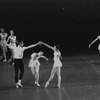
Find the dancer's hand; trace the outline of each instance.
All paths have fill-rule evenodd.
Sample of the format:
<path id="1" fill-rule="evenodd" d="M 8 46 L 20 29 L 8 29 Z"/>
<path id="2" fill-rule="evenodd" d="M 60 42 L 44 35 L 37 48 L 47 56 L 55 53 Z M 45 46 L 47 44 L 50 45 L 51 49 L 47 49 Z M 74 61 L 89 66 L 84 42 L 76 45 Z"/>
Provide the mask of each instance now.
<path id="1" fill-rule="evenodd" d="M 49 61 L 49 59 L 45 59 L 48 61 Z"/>
<path id="2" fill-rule="evenodd" d="M 44 44 L 44 42 L 40 41 L 41 44 Z"/>
<path id="3" fill-rule="evenodd" d="M 88 47 L 89 49 L 91 45 L 89 45 Z"/>
<path id="4" fill-rule="evenodd" d="M 40 41 L 37 43 L 40 45 L 43 43 Z"/>

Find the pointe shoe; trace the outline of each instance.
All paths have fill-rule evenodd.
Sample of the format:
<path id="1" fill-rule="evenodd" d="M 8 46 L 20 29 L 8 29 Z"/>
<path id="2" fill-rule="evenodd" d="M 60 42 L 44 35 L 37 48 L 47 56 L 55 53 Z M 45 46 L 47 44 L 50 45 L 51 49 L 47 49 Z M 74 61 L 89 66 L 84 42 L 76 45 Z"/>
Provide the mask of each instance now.
<path id="1" fill-rule="evenodd" d="M 18 83 L 17 82 L 18 86 L 23 87 L 21 83 Z"/>
<path id="2" fill-rule="evenodd" d="M 57 87 L 60 88 L 60 85 L 58 83 Z"/>
<path id="3" fill-rule="evenodd" d="M 16 82 L 16 88 L 19 88 L 19 86 Z"/>
<path id="4" fill-rule="evenodd" d="M 8 62 L 9 63 L 12 61 L 9 59 Z"/>
<path id="5" fill-rule="evenodd" d="M 45 87 L 46 89 L 49 84 L 49 82 L 46 82 Z"/>
<path id="6" fill-rule="evenodd" d="M 36 82 L 34 83 L 38 86 L 40 86 L 38 82 Z"/>

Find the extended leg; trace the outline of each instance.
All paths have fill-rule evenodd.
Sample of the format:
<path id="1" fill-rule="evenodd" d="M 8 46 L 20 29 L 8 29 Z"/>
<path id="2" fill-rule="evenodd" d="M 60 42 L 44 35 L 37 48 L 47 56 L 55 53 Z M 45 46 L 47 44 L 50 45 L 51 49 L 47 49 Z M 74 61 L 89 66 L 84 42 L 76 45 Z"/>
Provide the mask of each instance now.
<path id="1" fill-rule="evenodd" d="M 36 77 L 35 84 L 38 86 L 40 86 L 38 82 L 39 82 L 39 66 L 36 66 L 35 69 L 35 79 Z"/>
<path id="2" fill-rule="evenodd" d="M 61 80 L 61 68 L 58 68 L 57 72 L 58 80 L 58 86 L 57 84 L 58 88 L 60 88 Z"/>
<path id="3" fill-rule="evenodd" d="M 35 73 L 34 68 L 35 67 L 30 67 L 31 71 L 33 75 L 33 77 Z"/>
<path id="4" fill-rule="evenodd" d="M 4 61 L 3 59 L 4 62 L 7 61 L 6 56 L 6 50 L 7 52 L 6 47 L 3 47 L 3 51 Z"/>
<path id="5" fill-rule="evenodd" d="M 24 66 L 22 60 L 23 59 L 19 60 L 19 64 L 20 72 L 18 84 L 19 86 L 24 87 L 21 85 L 21 81 L 23 77 L 24 71 Z"/>
<path id="6" fill-rule="evenodd" d="M 53 79 L 55 74 L 57 70 L 58 69 L 54 67 L 51 72 L 51 75 L 47 82 L 46 81 L 45 88 L 49 85 L 49 82 Z"/>
<path id="7" fill-rule="evenodd" d="M 15 78 L 16 88 L 18 88 L 17 81 L 18 83 L 18 64 L 16 60 L 14 60 L 14 64 L 15 62 L 14 66 L 15 74 Z"/>

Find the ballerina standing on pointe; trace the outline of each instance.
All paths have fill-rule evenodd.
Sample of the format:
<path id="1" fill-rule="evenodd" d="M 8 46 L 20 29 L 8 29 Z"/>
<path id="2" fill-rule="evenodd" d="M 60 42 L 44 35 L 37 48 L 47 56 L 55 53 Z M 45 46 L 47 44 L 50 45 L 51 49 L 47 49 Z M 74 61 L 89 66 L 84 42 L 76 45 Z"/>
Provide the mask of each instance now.
<path id="1" fill-rule="evenodd" d="M 16 46 L 16 42 L 17 42 L 15 34 L 14 36 L 14 31 L 12 30 L 10 30 L 10 35 L 7 40 L 7 43 L 10 42 L 9 45 L 12 46 Z M 8 61 L 8 63 L 12 61 L 13 57 L 13 56 L 12 54 L 10 58 Z M 12 49 L 10 49 L 10 50 L 13 55 L 12 51 Z"/>
<path id="2" fill-rule="evenodd" d="M 7 43 L 6 39 L 8 35 L 7 32 L 6 34 L 3 28 L 1 28 L 1 33 L 0 34 L 1 38 L 0 45 L 1 45 L 2 51 L 3 52 L 1 58 L 0 59 L 2 59 L 4 57 L 3 63 L 4 62 L 8 61 L 7 60 L 6 56 L 7 50 L 6 41 Z"/>
<path id="3" fill-rule="evenodd" d="M 62 64 L 60 60 L 61 56 L 61 53 L 59 49 L 58 50 L 56 46 L 53 47 L 43 42 L 40 43 L 46 46 L 54 51 L 54 59 L 53 57 L 54 62 L 53 66 L 50 77 L 46 83 L 45 85 L 45 89 L 49 84 L 49 83 L 54 77 L 55 73 L 57 73 L 58 79 L 58 83 L 57 87 L 60 88 L 61 80 L 61 70 Z"/>
<path id="4" fill-rule="evenodd" d="M 44 56 L 42 55 L 45 54 L 41 51 L 37 53 L 33 53 L 31 54 L 31 58 L 29 62 L 29 66 L 33 75 L 34 75 L 36 80 L 35 79 L 35 84 L 38 86 L 40 86 L 38 82 L 39 82 L 39 69 L 40 65 L 39 58 L 43 58 L 47 60 L 48 62 L 48 59 Z"/>

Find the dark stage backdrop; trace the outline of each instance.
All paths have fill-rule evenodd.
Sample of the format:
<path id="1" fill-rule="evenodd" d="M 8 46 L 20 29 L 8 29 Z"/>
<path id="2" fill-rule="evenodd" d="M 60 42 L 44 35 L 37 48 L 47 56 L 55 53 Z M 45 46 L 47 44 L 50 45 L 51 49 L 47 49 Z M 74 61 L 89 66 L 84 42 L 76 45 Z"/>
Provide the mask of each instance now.
<path id="1" fill-rule="evenodd" d="M 60 49 L 64 56 L 65 55 L 71 55 L 83 53 L 98 53 L 97 46 L 98 48 L 99 41 L 97 41 L 89 50 L 88 47 L 89 43 L 92 41 L 99 35 L 100 31 L 100 1 L 98 0 L 0 0 L 0 27 L 3 27 L 8 34 L 12 28 L 15 32 L 16 37 L 17 35 L 18 40 L 23 40 L 25 43 L 25 45 L 30 45 L 30 44 L 38 42 L 40 40 L 49 44 L 53 46 L 57 44 L 60 45 Z M 51 54 L 52 50 L 50 50 L 43 46 L 39 46 L 31 50 L 35 51 L 39 51 L 41 49 L 47 52 L 45 53 Z M 28 50 L 27 53 L 32 51 Z"/>

